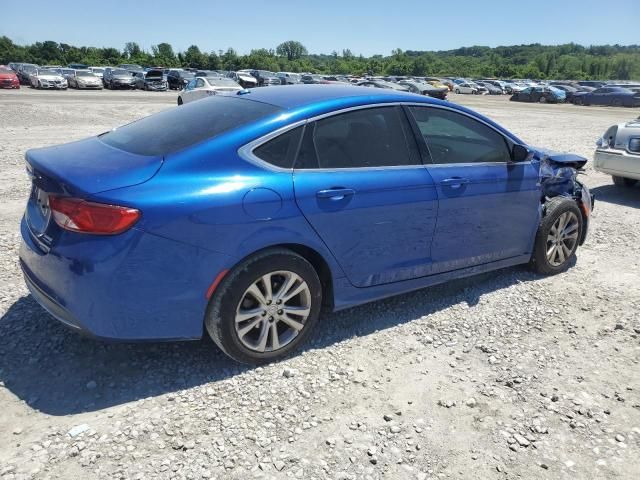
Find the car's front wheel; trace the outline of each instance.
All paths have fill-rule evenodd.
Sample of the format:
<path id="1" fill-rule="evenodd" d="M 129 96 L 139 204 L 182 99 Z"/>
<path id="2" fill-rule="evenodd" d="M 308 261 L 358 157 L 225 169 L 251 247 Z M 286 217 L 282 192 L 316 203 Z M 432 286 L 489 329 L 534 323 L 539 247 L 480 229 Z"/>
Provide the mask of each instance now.
<path id="1" fill-rule="evenodd" d="M 535 241 L 534 250 L 530 263 L 531 267 L 538 273 L 549 275 L 559 273 L 567 269 L 575 254 L 581 236 L 583 225 L 582 214 L 575 200 L 561 196 L 550 199 L 545 205 L 544 216 L 539 226 Z"/>
<path id="2" fill-rule="evenodd" d="M 183 105 L 183 102 L 182 97 L 179 96 L 177 100 L 177 104 L 178 106 Z"/>
<path id="3" fill-rule="evenodd" d="M 275 248 L 259 253 L 247 259 L 227 274 L 217 288 L 208 308 L 205 320 L 206 329 L 213 340 L 224 352 L 236 361 L 251 364 L 263 364 L 284 356 L 302 344 L 311 333 L 319 318 L 322 300 L 322 285 L 314 268 L 306 259 L 287 249 Z"/>
<path id="4" fill-rule="evenodd" d="M 618 176 L 612 176 L 613 181 L 616 186 L 631 187 L 633 187 L 637 182 L 637 180 Z"/>

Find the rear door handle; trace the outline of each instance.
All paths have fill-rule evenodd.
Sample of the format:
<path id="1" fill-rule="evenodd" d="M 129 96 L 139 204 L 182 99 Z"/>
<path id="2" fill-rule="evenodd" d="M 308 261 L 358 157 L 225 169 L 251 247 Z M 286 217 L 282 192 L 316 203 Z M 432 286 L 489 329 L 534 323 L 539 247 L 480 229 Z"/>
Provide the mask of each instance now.
<path id="1" fill-rule="evenodd" d="M 453 177 L 451 178 L 445 179 L 440 182 L 440 185 L 444 186 L 448 186 L 452 188 L 458 188 L 465 184 L 469 184 L 469 179 L 465 178 L 457 177 Z"/>
<path id="2" fill-rule="evenodd" d="M 332 188 L 330 189 L 326 189 L 318 191 L 315 195 L 319 198 L 326 198 L 334 200 L 340 200 L 348 196 L 351 196 L 355 194 L 355 190 L 348 188 Z"/>

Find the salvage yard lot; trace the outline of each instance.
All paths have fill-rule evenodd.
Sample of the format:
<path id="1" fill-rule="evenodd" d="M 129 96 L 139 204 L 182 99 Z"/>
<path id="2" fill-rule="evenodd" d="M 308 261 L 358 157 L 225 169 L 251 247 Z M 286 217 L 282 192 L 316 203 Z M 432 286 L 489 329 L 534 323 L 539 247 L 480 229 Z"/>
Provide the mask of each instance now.
<path id="1" fill-rule="evenodd" d="M 27 294 L 18 265 L 19 223 L 30 187 L 22 159 L 26 149 L 80 139 L 175 105 L 176 92 L 46 92 L 25 89 L 0 92 L 0 277 L 0 478 L 218 478 L 391 479 L 640 478 L 640 199 L 640 187 L 624 190 L 588 165 L 583 179 L 597 197 L 590 234 L 570 271 L 554 277 L 539 277 L 522 267 L 498 271 L 324 316 L 310 345 L 287 361 L 259 368 L 237 366 L 210 342 L 124 345 L 100 343 L 68 331 L 46 314 Z M 514 103 L 505 96 L 450 95 L 450 101 L 459 102 L 489 116 L 531 144 L 592 157 L 595 139 L 609 126 L 638 116 L 638 109 Z"/>

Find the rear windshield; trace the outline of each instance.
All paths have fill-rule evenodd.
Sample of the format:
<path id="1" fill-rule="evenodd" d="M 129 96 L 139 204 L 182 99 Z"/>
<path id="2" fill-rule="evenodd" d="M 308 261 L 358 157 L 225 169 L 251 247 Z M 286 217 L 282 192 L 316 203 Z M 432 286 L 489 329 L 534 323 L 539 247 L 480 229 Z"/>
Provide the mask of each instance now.
<path id="1" fill-rule="evenodd" d="M 161 156 L 175 152 L 238 127 L 279 112 L 281 108 L 271 105 L 237 98 L 220 96 L 186 104 L 142 119 L 99 136 L 103 142 L 116 148 L 135 154 L 151 156 Z"/>

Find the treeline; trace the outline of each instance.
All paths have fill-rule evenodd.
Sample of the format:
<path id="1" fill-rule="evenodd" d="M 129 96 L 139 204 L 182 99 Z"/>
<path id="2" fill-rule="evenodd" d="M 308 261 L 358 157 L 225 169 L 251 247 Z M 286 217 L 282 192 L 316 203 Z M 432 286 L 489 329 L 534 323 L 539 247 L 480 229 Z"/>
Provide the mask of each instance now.
<path id="1" fill-rule="evenodd" d="M 281 71 L 344 74 L 444 76 L 556 79 L 640 79 L 640 45 L 621 46 L 613 45 L 583 47 L 574 43 L 555 46 L 547 46 L 538 44 L 496 47 L 474 46 L 445 51 L 410 51 L 394 50 L 390 56 L 375 55 L 371 57 L 357 56 L 347 49 L 329 54 L 309 54 L 301 42 L 291 41 L 282 43 L 275 49 L 255 49 L 246 55 L 240 55 L 233 49 L 205 52 L 193 44 L 185 52 L 176 52 L 168 42 L 152 46 L 150 51 L 145 51 L 135 42 L 126 43 L 123 50 L 112 48 L 80 47 L 52 41 L 37 42 L 31 45 L 17 45 L 4 35 L 0 40 L 0 65 L 12 62 L 25 62 L 41 64 L 57 64 L 82 63 L 92 65 L 116 65 L 122 63 L 134 63 L 146 66 L 189 67 L 204 69 L 237 70 L 247 68 Z"/>

